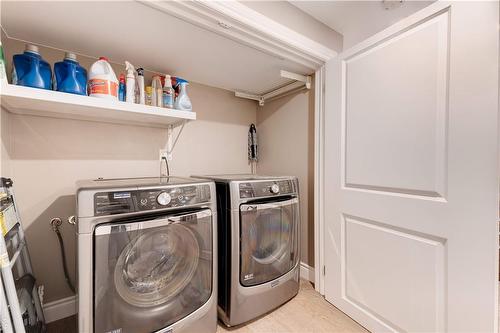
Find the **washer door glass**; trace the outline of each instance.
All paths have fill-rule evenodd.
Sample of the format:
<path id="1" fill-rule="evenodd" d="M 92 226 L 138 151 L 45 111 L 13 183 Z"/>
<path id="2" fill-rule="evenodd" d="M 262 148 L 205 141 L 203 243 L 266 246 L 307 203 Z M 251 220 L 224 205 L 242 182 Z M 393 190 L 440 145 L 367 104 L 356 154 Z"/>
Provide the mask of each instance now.
<path id="1" fill-rule="evenodd" d="M 209 299 L 212 292 L 213 257 L 212 252 L 212 216 L 210 210 L 204 210 L 194 213 L 162 217 L 153 219 L 98 225 L 95 230 L 94 321 L 95 332 L 152 332 L 166 327 L 188 315 L 200 307 Z"/>
<path id="2" fill-rule="evenodd" d="M 240 234 L 241 244 L 240 267 L 240 283 L 244 286 L 252 286 L 271 281 L 287 273 L 294 267 L 298 260 L 298 200 L 295 198 L 287 201 L 256 204 L 245 204 L 240 206 Z"/>

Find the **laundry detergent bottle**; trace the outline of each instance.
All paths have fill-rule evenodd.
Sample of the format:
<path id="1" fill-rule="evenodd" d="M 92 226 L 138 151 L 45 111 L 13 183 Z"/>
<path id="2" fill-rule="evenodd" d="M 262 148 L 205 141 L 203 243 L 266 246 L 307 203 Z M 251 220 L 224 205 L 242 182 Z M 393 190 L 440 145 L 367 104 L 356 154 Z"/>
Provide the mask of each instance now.
<path id="1" fill-rule="evenodd" d="M 13 56 L 12 83 L 18 85 L 50 90 L 52 87 L 52 73 L 50 65 L 41 57 L 37 46 L 27 44 L 24 53 Z"/>
<path id="2" fill-rule="evenodd" d="M 118 100 L 118 81 L 116 76 L 111 66 L 108 61 L 106 57 L 100 57 L 98 61 L 97 61 L 91 66 L 88 77 L 88 87 L 89 95 L 93 97 L 105 98 L 107 99 Z"/>
<path id="3" fill-rule="evenodd" d="M 76 59 L 76 55 L 72 53 L 67 52 L 63 61 L 61 62 L 57 62 L 54 66 L 55 79 L 54 86 L 55 84 L 54 90 L 69 93 L 81 95 L 87 95 L 87 73 L 86 69 L 79 65 Z"/>

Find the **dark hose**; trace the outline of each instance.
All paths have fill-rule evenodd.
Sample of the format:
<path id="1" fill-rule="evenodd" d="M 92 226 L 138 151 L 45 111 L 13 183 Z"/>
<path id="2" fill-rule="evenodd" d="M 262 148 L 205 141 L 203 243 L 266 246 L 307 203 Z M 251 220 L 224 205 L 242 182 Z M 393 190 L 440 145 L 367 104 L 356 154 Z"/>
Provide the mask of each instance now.
<path id="1" fill-rule="evenodd" d="M 58 238 L 61 253 L 62 257 L 62 262 L 65 279 L 68 286 L 71 290 L 72 292 L 76 294 L 76 292 L 75 288 L 70 279 L 67 266 L 67 263 L 65 251 L 63 239 L 60 231 L 59 228 L 61 222 L 60 218 L 59 221 L 53 221 L 55 220 L 54 218 L 51 222 L 53 229 L 55 232 Z"/>

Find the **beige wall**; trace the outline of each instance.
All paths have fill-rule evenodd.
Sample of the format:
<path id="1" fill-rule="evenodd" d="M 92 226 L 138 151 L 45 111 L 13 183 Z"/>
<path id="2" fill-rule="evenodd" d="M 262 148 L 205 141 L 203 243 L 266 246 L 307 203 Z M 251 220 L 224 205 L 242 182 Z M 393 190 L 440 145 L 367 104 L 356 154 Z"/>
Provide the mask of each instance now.
<path id="1" fill-rule="evenodd" d="M 0 136 L 1 140 L 0 145 L 0 175 L 4 177 L 8 177 L 10 172 L 10 162 L 9 149 L 11 140 L 10 139 L 9 117 L 9 113 L 8 113 L 2 109 L 0 112 Z"/>
<path id="2" fill-rule="evenodd" d="M 41 284 L 45 285 L 45 301 L 48 302 L 72 295 L 65 283 L 56 236 L 48 224 L 52 217 L 66 218 L 75 213 L 75 181 L 79 179 L 121 177 L 154 176 L 159 174 L 158 150 L 164 146 L 166 141 L 166 131 L 161 129 L 39 117 L 9 114 L 7 124 L 2 120 L 1 128 L 8 127 L 10 134 L 2 129 L 2 165 L 6 156 L 10 156 L 10 162 L 2 172 L 13 177 L 36 276 Z M 250 169 L 247 160 L 247 133 L 249 124 L 256 121 L 256 102 L 235 98 L 232 92 L 192 83 L 188 89 L 198 119 L 187 124 L 175 148 L 171 165 L 171 174 L 183 176 L 195 174 L 232 173 L 249 173 Z M 75 280 L 75 235 L 73 226 L 64 223 L 63 231 L 72 279 Z M 3 39 L 7 59 L 10 63 L 13 53 L 23 52 L 24 46 L 21 42 Z M 41 48 L 42 56 L 52 64 L 62 58 L 62 52 Z M 79 57 L 80 63 L 88 68 L 94 60 Z M 116 71 L 123 69 L 114 65 Z"/>
<path id="3" fill-rule="evenodd" d="M 267 103 L 257 111 L 257 129 L 259 144 L 259 159 L 258 170 L 259 174 L 282 175 L 292 175 L 298 177 L 300 190 L 301 228 L 301 261 L 314 267 L 314 139 L 314 90 L 307 91 L 305 90 Z"/>

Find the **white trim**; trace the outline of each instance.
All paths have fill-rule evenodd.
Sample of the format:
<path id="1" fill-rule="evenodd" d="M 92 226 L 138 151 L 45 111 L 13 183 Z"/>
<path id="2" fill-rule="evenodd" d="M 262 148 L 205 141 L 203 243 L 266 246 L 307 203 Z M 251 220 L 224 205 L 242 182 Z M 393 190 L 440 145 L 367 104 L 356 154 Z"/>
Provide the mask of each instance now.
<path id="1" fill-rule="evenodd" d="M 173 1 L 137 0 L 145 5 L 171 15 L 188 22 L 269 54 L 301 64 L 313 70 L 317 69 L 325 62 L 335 56 L 337 52 L 283 25 L 236 1 Z"/>
<path id="2" fill-rule="evenodd" d="M 315 280 L 314 267 L 312 267 L 303 262 L 300 262 L 300 278 L 312 282 L 310 283 L 314 283 Z"/>
<path id="3" fill-rule="evenodd" d="M 324 174 L 324 127 L 325 105 L 324 99 L 325 95 L 325 66 L 323 66 L 315 73 L 315 150 L 314 173 L 314 237 L 315 269 L 314 274 L 316 283 L 315 288 L 321 295 L 325 295 L 324 286 L 324 276 L 322 270 L 324 263 Z"/>
<path id="4" fill-rule="evenodd" d="M 66 298 L 65 298 L 44 304 L 43 309 L 45 320 L 48 323 L 62 319 L 77 314 L 77 296 L 71 296 Z"/>

